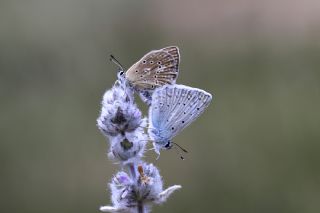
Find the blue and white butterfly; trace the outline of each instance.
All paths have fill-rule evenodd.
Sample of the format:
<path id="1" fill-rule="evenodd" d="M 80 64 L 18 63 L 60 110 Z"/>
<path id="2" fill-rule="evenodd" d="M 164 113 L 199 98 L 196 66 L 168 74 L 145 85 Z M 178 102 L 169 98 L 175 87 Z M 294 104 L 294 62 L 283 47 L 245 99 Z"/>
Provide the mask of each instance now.
<path id="1" fill-rule="evenodd" d="M 152 101 L 149 110 L 149 127 L 148 131 L 150 139 L 153 141 L 155 152 L 159 154 L 161 149 L 170 149 L 173 145 L 172 138 L 181 132 L 185 128 L 201 115 L 211 102 L 212 98 L 211 94 L 203 90 L 182 85 L 178 85 L 166 85 L 155 90 L 152 96 Z"/>

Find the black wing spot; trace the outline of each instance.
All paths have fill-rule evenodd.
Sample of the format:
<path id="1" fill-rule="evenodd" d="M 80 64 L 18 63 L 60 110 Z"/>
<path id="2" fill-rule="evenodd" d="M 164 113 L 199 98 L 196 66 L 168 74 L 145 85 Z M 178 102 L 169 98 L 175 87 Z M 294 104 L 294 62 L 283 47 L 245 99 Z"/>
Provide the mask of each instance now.
<path id="1" fill-rule="evenodd" d="M 146 62 L 146 60 L 143 60 L 143 64 L 147 63 Z"/>
<path id="2" fill-rule="evenodd" d="M 143 78 L 143 75 L 140 75 L 140 78 Z"/>
<path id="3" fill-rule="evenodd" d="M 155 62 L 151 61 L 150 60 L 150 64 L 153 64 Z"/>
<path id="4" fill-rule="evenodd" d="M 162 68 L 161 64 L 160 66 L 159 64 L 158 68 Z"/>
<path id="5" fill-rule="evenodd" d="M 138 73 L 138 70 L 135 70 L 136 73 Z"/>
<path id="6" fill-rule="evenodd" d="M 174 130 L 174 127 L 170 128 L 173 130 Z"/>
<path id="7" fill-rule="evenodd" d="M 183 113 L 186 114 L 186 112 Z"/>
<path id="8" fill-rule="evenodd" d="M 161 61 L 156 62 L 160 65 L 161 63 Z"/>
<path id="9" fill-rule="evenodd" d="M 198 111 L 200 108 L 197 108 Z"/>
<path id="10" fill-rule="evenodd" d="M 182 123 L 185 123 L 185 121 L 182 121 Z"/>

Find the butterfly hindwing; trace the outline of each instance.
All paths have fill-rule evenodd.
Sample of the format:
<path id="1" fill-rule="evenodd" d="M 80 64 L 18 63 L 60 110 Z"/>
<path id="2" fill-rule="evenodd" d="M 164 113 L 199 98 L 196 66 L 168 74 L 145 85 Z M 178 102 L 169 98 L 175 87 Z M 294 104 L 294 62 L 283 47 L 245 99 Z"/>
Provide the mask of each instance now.
<path id="1" fill-rule="evenodd" d="M 171 139 L 189 125 L 197 118 L 199 117 L 210 103 L 212 99 L 211 94 L 199 89 L 186 86 L 182 85 L 168 85 L 157 89 L 154 93 L 152 97 L 152 102 L 149 113 L 149 117 L 151 124 L 151 128 L 157 129 L 158 134 L 157 138 L 167 139 Z"/>
<path id="2" fill-rule="evenodd" d="M 211 102 L 212 98 L 211 94 L 208 93 L 202 90 L 193 88 L 195 89 L 187 91 L 184 96 L 178 103 L 178 110 L 172 112 L 173 116 L 171 117 L 172 121 L 171 127 L 169 123 L 168 122 L 168 126 L 165 128 L 174 128 L 173 133 L 175 135 L 174 136 L 179 133 L 178 131 L 180 131 L 185 128 L 189 125 L 201 115 Z"/>
<path id="3" fill-rule="evenodd" d="M 133 87 L 138 90 L 152 90 L 160 86 L 167 84 L 174 84 L 178 76 L 179 68 L 180 57 L 178 48 L 174 46 L 170 46 L 159 50 L 155 50 L 151 51 L 145 55 L 137 62 L 128 69 L 126 73 L 126 78 Z"/>

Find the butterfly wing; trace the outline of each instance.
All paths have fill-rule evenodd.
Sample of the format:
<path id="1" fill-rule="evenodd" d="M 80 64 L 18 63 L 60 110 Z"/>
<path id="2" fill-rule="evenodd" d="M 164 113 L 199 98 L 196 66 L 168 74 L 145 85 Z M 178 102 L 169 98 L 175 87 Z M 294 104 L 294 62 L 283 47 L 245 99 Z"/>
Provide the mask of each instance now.
<path id="1" fill-rule="evenodd" d="M 145 55 L 137 62 L 128 69 L 126 73 L 126 78 L 135 89 L 140 90 L 152 90 L 160 86 L 167 84 L 174 84 L 178 76 L 179 68 L 180 56 L 178 47 L 174 46 L 170 46 L 159 50 L 155 50 L 151 51 Z"/>
<path id="2" fill-rule="evenodd" d="M 153 131 L 151 135 L 151 139 L 158 141 L 158 140 L 162 141 L 169 140 L 175 136 L 190 124 L 203 113 L 210 103 L 212 99 L 212 95 L 207 92 L 203 90 L 182 85 L 168 85 L 155 90 L 155 91 L 152 97 L 152 102 L 149 110 L 149 114 L 150 130 Z"/>

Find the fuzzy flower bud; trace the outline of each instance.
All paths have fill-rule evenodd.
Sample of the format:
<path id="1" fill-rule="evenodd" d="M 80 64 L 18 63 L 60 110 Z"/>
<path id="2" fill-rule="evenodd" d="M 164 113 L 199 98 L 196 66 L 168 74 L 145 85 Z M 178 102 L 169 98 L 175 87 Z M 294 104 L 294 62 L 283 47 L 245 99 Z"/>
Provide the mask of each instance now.
<path id="1" fill-rule="evenodd" d="M 125 164 L 133 162 L 139 162 L 141 157 L 142 157 L 145 150 L 145 146 L 147 142 L 148 138 L 146 134 L 145 135 L 144 130 L 142 127 L 138 127 L 137 129 L 132 132 L 127 132 L 126 131 L 124 135 L 119 135 L 110 138 L 110 144 L 111 142 L 110 150 L 108 156 L 112 159 L 118 160 Z M 145 123 L 144 121 L 142 126 L 145 126 L 146 121 Z"/>
<path id="2" fill-rule="evenodd" d="M 115 84 L 111 90 L 106 91 L 103 97 L 101 113 L 97 120 L 97 125 L 104 135 L 108 137 L 113 137 L 119 134 L 123 135 L 127 132 L 131 132 L 141 126 L 142 120 L 142 114 L 134 102 L 133 91 L 118 80 Z"/>
<path id="3" fill-rule="evenodd" d="M 142 212 L 149 212 L 152 203 L 156 204 L 160 204 L 166 201 L 166 200 L 173 192 L 182 187 L 178 185 L 172 186 L 167 189 L 163 191 L 163 184 L 162 179 L 157 168 L 151 164 L 144 163 L 135 168 L 135 173 L 139 175 L 133 175 L 129 176 L 126 172 L 118 172 L 110 184 L 112 196 L 111 201 L 112 199 L 113 206 L 104 206 L 100 208 L 101 211 L 106 212 Z"/>
<path id="4" fill-rule="evenodd" d="M 106 91 L 103 97 L 101 113 L 97 120 L 97 125 L 103 134 L 109 138 L 110 144 L 110 150 L 108 155 L 112 159 L 119 160 L 124 164 L 135 161 L 138 161 L 143 155 L 148 138 L 143 129 L 146 125 L 146 119 L 142 119 L 142 114 L 134 102 L 134 98 L 132 89 L 126 85 L 126 83 L 123 79 L 119 78 L 116 82 L 111 90 Z"/>

